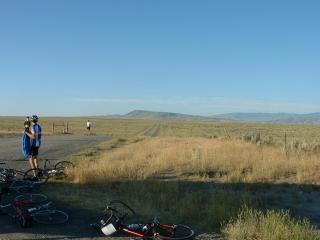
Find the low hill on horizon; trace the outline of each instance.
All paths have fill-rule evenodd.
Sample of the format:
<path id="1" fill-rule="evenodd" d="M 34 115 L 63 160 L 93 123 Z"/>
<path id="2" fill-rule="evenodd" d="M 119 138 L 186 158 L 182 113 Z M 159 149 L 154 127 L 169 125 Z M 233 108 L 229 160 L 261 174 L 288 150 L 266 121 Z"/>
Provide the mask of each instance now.
<path id="1" fill-rule="evenodd" d="M 196 115 L 192 115 L 176 113 L 166 112 L 160 112 L 141 110 L 135 110 L 121 116 L 124 118 L 135 119 L 141 119 L 160 120 L 198 120 L 202 121 L 207 120 L 214 120 L 213 118 L 209 117 L 202 116 Z M 222 120 L 220 119 L 215 119 L 218 120 Z"/>
<path id="2" fill-rule="evenodd" d="M 161 112 L 142 110 L 135 110 L 123 115 L 113 115 L 107 116 L 113 118 L 136 119 L 162 120 L 167 120 L 206 121 L 235 121 L 246 122 L 269 123 L 281 123 L 304 124 L 320 124 L 320 113 L 299 114 L 295 113 L 234 113 L 220 114 L 209 116 L 192 115 L 186 114 L 167 112 Z"/>

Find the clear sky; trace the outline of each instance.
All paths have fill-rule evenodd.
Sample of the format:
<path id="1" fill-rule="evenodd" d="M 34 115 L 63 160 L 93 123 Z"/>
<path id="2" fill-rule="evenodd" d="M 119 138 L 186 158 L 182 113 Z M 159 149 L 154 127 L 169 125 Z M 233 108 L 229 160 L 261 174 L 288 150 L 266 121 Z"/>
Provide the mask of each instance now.
<path id="1" fill-rule="evenodd" d="M 230 112 L 295 112 L 299 113 L 320 111 L 320 1 L 314 0 L 270 0 L 266 1 L 250 0 L 193 0 L 112 0 L 91 1 L 71 0 L 26 1 L 4 0 L 0 2 L 0 115 L 23 115 L 36 113 L 40 115 L 99 115 L 124 113 L 136 109 L 154 110 L 206 115 Z"/>

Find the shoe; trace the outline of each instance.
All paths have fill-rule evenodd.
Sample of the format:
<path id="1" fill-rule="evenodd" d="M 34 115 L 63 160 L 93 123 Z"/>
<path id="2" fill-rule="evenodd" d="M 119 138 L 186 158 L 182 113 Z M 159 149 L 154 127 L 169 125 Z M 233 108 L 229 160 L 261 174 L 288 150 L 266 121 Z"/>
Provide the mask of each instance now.
<path id="1" fill-rule="evenodd" d="M 33 177 L 31 180 L 31 181 L 38 182 L 39 181 L 38 177 Z"/>

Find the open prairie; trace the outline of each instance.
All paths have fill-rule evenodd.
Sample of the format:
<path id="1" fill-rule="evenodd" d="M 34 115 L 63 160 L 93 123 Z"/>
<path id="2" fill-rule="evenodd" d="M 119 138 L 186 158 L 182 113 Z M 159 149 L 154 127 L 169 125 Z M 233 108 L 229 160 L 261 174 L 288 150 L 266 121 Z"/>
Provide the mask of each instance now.
<path id="1" fill-rule="evenodd" d="M 98 135 L 109 135 L 112 139 L 93 146 L 82 147 L 80 151 L 63 157 L 74 162 L 77 166 L 69 178 L 63 182 L 50 182 L 41 189 L 44 193 L 75 216 L 69 224 L 58 231 L 54 230 L 47 233 L 41 230 L 35 230 L 39 236 L 61 237 L 76 239 L 85 239 L 100 236 L 88 229 L 88 223 L 103 210 L 106 203 L 112 199 L 122 199 L 139 212 L 141 218 L 146 221 L 154 215 L 164 220 L 190 225 L 196 230 L 199 239 L 266 239 L 278 239 L 285 232 L 289 232 L 284 239 L 319 239 L 317 228 L 320 224 L 319 153 L 316 148 L 307 147 L 302 144 L 317 146 L 320 129 L 317 125 L 292 125 L 248 124 L 232 122 L 208 122 L 121 120 L 99 118 L 91 119 L 93 123 L 93 134 Z M 43 120 L 43 128 L 49 128 L 52 121 L 68 122 L 71 134 L 78 135 L 87 135 L 84 125 L 86 118 L 53 118 Z M 1 130 L 5 139 L 6 134 L 16 135 L 20 132 L 21 119 L 2 118 Z M 9 228 L 0 236 L 15 239 L 12 234 L 16 230 Z M 75 224 L 86 230 L 85 237 L 81 237 L 73 226 Z M 35 237 L 30 231 L 21 236 Z M 49 130 L 45 130 L 46 134 L 53 135 Z M 274 234 L 270 235 L 271 228 Z"/>

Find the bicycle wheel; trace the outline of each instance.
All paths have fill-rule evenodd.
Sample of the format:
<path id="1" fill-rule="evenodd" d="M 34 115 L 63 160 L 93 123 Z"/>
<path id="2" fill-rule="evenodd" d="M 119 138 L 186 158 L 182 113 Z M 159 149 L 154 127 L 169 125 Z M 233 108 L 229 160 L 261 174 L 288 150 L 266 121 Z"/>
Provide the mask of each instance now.
<path id="1" fill-rule="evenodd" d="M 184 225 L 164 224 L 158 224 L 156 227 L 157 237 L 161 239 L 170 240 L 180 240 L 189 239 L 193 237 L 194 235 L 194 231 L 190 228 L 189 227 Z"/>
<path id="2" fill-rule="evenodd" d="M 30 169 L 24 173 L 23 179 L 26 180 L 32 181 L 36 182 L 40 184 L 43 184 L 47 182 L 49 178 L 48 172 L 40 168 L 35 168 L 37 169 Z M 34 170 L 37 175 L 37 177 L 34 176 Z"/>
<path id="3" fill-rule="evenodd" d="M 35 205 L 40 204 L 47 201 L 48 199 L 48 197 L 42 194 L 26 194 L 22 195 L 16 196 L 14 200 L 16 201 L 20 201 L 29 204 L 33 204 Z"/>
<path id="4" fill-rule="evenodd" d="M 61 161 L 57 163 L 56 163 L 54 167 L 54 168 L 57 172 L 55 174 L 55 178 L 58 179 L 64 178 L 68 176 L 68 173 L 75 167 L 73 163 L 69 161 Z"/>
<path id="5" fill-rule="evenodd" d="M 16 180 L 18 181 L 14 181 L 10 184 L 9 189 L 14 191 L 19 194 L 24 194 L 32 191 L 36 188 L 31 181 L 23 180 Z"/>
<path id="6" fill-rule="evenodd" d="M 39 223 L 44 224 L 61 224 L 67 222 L 69 217 L 65 212 L 58 210 L 43 210 L 33 214 L 33 220 Z"/>
<path id="7" fill-rule="evenodd" d="M 130 221 L 131 222 L 136 215 L 135 211 L 129 206 L 125 203 L 119 200 L 114 200 L 110 202 L 107 207 L 107 210 L 111 210 L 113 213 L 113 215 L 120 219 L 123 223 L 126 223 L 126 221 Z"/>

